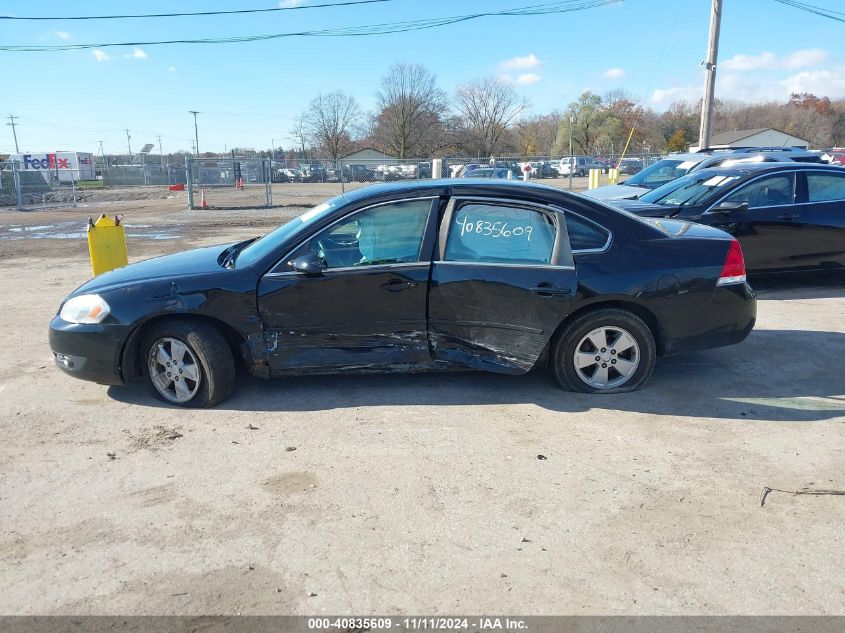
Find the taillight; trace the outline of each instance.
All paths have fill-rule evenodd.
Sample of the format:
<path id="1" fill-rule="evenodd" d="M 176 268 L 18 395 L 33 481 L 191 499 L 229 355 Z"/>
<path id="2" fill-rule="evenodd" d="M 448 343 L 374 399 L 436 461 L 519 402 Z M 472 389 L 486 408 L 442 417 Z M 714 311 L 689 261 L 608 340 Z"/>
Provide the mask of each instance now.
<path id="1" fill-rule="evenodd" d="M 740 245 L 738 241 L 734 239 L 730 245 L 717 285 L 725 285 L 739 283 L 744 283 L 746 280 L 746 271 L 743 254 Z"/>

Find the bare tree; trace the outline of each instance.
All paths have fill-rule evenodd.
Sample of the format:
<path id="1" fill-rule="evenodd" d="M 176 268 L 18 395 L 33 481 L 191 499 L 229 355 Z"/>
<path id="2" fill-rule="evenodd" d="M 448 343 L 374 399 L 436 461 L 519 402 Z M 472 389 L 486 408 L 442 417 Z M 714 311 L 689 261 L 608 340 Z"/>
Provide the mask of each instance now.
<path id="1" fill-rule="evenodd" d="M 524 99 L 520 99 L 511 85 L 494 77 L 486 77 L 460 86 L 456 92 L 456 107 L 463 117 L 468 134 L 478 153 L 485 156 L 494 156 L 504 133 L 515 118 L 528 106 Z"/>
<path id="2" fill-rule="evenodd" d="M 437 143 L 437 137 L 441 131 L 443 117 L 446 111 L 446 94 L 437 88 L 435 76 L 425 67 L 415 64 L 393 64 L 382 79 L 380 89 L 376 95 L 378 106 L 380 111 L 376 118 L 375 137 L 387 152 L 401 158 L 429 152 Z"/>
<path id="3" fill-rule="evenodd" d="M 351 147 L 351 139 L 353 128 L 360 116 L 360 110 L 356 101 L 353 97 L 340 91 L 324 94 L 320 94 L 312 100 L 303 116 L 304 128 L 310 138 L 335 161 L 341 154 Z"/>
<path id="4" fill-rule="evenodd" d="M 306 149 L 311 143 L 308 132 L 308 127 L 305 114 L 300 114 L 294 121 L 290 134 L 296 145 L 296 151 L 301 152 L 301 157 L 304 158 L 306 154 Z"/>

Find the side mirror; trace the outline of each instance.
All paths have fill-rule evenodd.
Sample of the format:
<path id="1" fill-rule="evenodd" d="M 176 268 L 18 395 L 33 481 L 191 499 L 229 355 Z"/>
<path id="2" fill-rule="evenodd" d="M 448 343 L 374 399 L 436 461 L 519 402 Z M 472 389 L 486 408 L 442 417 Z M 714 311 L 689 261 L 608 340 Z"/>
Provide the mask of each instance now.
<path id="1" fill-rule="evenodd" d="M 292 266 L 295 271 L 309 275 L 320 275 L 326 268 L 326 266 L 317 255 L 312 253 L 298 257 L 292 262 Z"/>
<path id="2" fill-rule="evenodd" d="M 748 202 L 726 201 L 721 203 L 712 209 L 712 212 L 720 213 L 739 212 L 748 210 L 749 206 Z"/>

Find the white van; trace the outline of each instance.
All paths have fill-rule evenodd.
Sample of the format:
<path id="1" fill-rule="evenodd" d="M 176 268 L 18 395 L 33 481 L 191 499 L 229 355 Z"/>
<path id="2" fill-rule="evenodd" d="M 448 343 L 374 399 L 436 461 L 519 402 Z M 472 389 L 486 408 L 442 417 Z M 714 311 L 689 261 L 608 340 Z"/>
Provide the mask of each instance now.
<path id="1" fill-rule="evenodd" d="M 558 171 L 561 176 L 568 176 L 571 174 L 577 176 L 586 176 L 590 169 L 606 169 L 604 164 L 591 157 L 583 156 L 577 156 L 573 157 L 565 157 L 559 160 Z"/>

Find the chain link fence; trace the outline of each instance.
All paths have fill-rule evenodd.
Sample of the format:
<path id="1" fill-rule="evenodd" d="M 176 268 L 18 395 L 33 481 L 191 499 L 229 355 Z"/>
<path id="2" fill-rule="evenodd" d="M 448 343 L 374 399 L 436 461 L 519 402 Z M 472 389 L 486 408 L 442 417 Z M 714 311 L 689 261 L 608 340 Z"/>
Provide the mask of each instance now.
<path id="1" fill-rule="evenodd" d="M 0 206 L 14 206 L 21 210 L 76 205 L 79 190 L 110 188 L 186 186 L 190 208 L 235 209 L 282 207 L 310 207 L 350 190 L 376 183 L 429 179 L 433 177 L 433 160 L 428 158 L 412 159 L 276 159 L 230 156 L 209 158 L 187 157 L 184 164 L 168 164 L 161 161 L 126 164 L 118 158 L 97 158 L 94 173 L 95 180 L 79 180 L 80 173 L 26 170 L 18 162 L 8 161 L 0 166 Z M 483 159 L 461 156 L 448 156 L 442 159 L 441 178 L 476 177 L 522 179 L 525 165 L 530 166 L 529 179 L 567 189 L 572 179 L 574 189 L 584 189 L 585 185 L 578 178 L 586 177 L 590 169 L 599 169 L 604 175 L 619 162 L 618 156 L 578 156 L 492 157 Z M 629 155 L 621 162 L 620 179 L 625 178 L 638 172 L 660 158 L 654 155 Z M 606 184 L 606 177 L 602 176 L 600 184 Z"/>
<path id="2" fill-rule="evenodd" d="M 72 179 L 60 179 L 57 173 L 49 171 L 24 170 L 18 161 L 8 161 L 0 165 L 0 206 L 14 206 L 19 210 L 30 210 L 60 207 L 74 207 L 77 203 L 77 183 Z"/>

